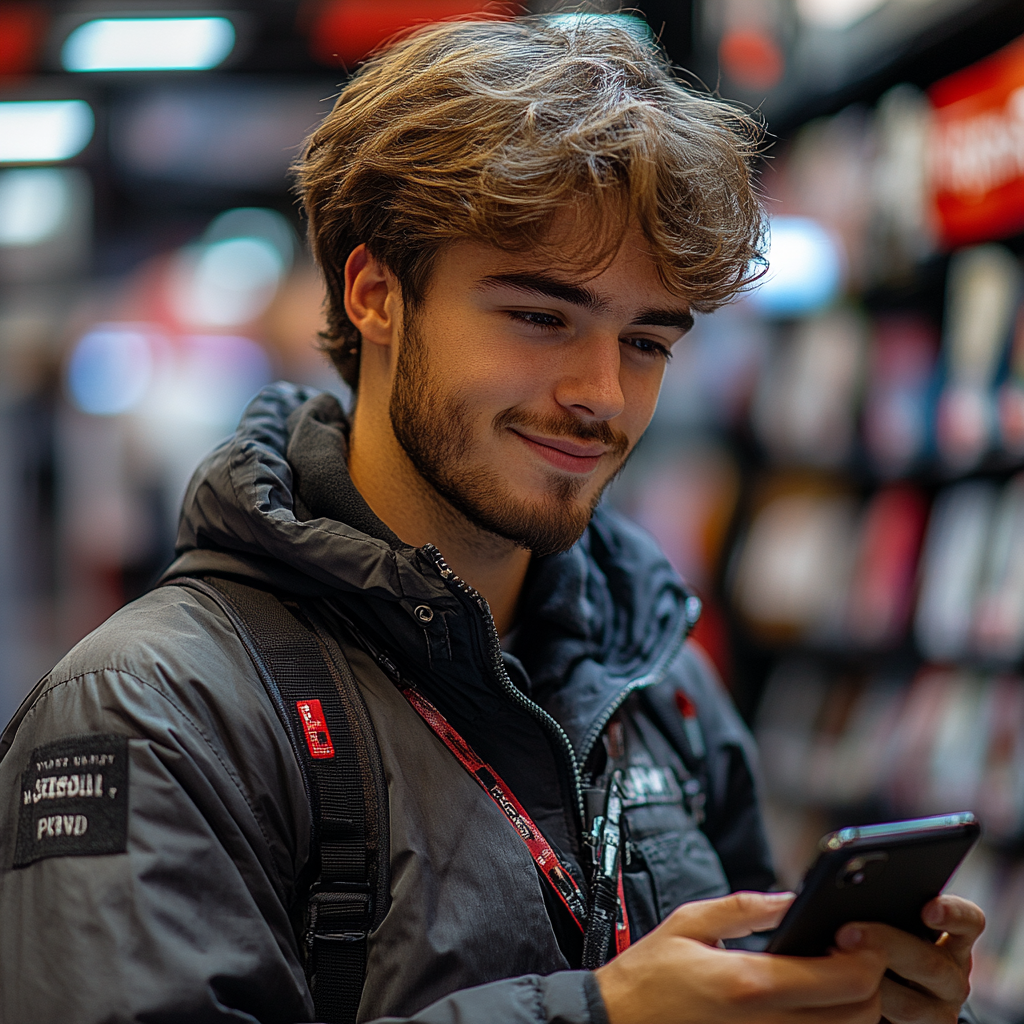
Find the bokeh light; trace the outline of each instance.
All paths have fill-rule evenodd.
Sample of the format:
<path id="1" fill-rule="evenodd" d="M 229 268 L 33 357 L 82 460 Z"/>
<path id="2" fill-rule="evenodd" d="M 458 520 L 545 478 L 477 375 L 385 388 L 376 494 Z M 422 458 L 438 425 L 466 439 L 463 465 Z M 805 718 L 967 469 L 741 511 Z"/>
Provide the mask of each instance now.
<path id="1" fill-rule="evenodd" d="M 751 294 L 751 300 L 764 313 L 775 316 L 798 316 L 814 312 L 828 306 L 840 292 L 843 281 L 843 259 L 836 241 L 817 221 L 806 217 L 772 217 L 770 230 L 769 269 L 759 285 Z"/>
<path id="2" fill-rule="evenodd" d="M 82 151 L 92 138 L 95 122 L 91 107 L 83 99 L 53 101 L 14 101 L 0 102 L 0 162 L 13 163 L 62 161 L 75 156 Z"/>
<path id="3" fill-rule="evenodd" d="M 131 410 L 143 399 L 152 378 L 154 361 L 150 339 L 145 331 L 133 325 L 119 324 L 100 324 L 84 335 L 75 346 L 67 367 L 67 390 L 76 407 L 86 413 L 102 416 L 117 415 Z"/>
<path id="4" fill-rule="evenodd" d="M 58 233 L 67 215 L 72 196 L 66 172 L 56 168 L 33 168 L 29 169 L 14 169 L 0 172 L 0 246 L 30 246 L 42 243 Z"/>
<path id="5" fill-rule="evenodd" d="M 63 68 L 75 72 L 162 70 L 203 70 L 215 67 L 225 59 L 234 47 L 235 31 L 231 21 L 223 17 L 176 18 L 111 18 L 91 20 L 75 28 L 65 41 L 61 53 Z"/>

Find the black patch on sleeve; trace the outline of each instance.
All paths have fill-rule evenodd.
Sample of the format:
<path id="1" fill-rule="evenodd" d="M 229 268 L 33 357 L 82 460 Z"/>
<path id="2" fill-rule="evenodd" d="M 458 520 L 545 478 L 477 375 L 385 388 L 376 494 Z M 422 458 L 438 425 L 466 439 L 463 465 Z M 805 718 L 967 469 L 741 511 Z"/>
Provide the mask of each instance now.
<path id="1" fill-rule="evenodd" d="M 23 774 L 19 802 L 19 820 L 13 867 L 20 868 L 46 857 L 125 853 L 127 842 L 128 808 L 128 737 L 114 734 L 90 734 L 61 739 L 36 748 Z"/>

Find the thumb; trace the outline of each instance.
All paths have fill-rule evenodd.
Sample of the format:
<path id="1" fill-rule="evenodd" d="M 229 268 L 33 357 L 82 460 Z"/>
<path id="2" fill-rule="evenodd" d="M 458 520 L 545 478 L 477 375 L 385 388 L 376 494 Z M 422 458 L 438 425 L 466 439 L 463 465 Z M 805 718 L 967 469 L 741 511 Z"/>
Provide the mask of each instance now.
<path id="1" fill-rule="evenodd" d="M 795 893 L 763 893 L 740 891 L 725 897 L 690 902 L 677 908 L 665 923 L 666 930 L 678 936 L 694 939 L 713 946 L 721 939 L 743 937 L 755 931 L 769 930 L 776 927 L 795 898 Z"/>

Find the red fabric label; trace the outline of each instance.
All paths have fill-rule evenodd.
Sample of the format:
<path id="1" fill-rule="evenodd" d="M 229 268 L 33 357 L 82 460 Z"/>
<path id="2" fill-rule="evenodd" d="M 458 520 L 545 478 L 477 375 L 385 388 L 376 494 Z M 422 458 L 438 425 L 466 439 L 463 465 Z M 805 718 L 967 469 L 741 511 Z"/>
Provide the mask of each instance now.
<path id="1" fill-rule="evenodd" d="M 675 702 L 678 710 L 684 719 L 695 719 L 697 716 L 696 708 L 688 696 L 682 690 L 676 690 L 675 695 Z"/>
<path id="2" fill-rule="evenodd" d="M 333 758 L 335 753 L 332 741 L 325 720 L 321 702 L 317 699 L 296 701 L 296 705 L 304 730 L 307 744 L 310 754 L 314 759 Z"/>

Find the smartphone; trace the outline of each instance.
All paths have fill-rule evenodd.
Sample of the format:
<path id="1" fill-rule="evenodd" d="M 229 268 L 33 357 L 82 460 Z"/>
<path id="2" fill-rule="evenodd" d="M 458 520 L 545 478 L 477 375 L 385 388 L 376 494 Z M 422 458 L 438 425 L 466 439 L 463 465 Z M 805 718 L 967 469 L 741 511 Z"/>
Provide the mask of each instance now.
<path id="1" fill-rule="evenodd" d="M 940 934 L 926 927 L 920 917 L 923 906 L 940 893 L 981 832 L 974 814 L 964 812 L 917 819 L 841 829 L 822 838 L 819 856 L 806 875 L 800 892 L 767 946 L 768 952 L 788 955 L 823 956 L 835 945 L 835 933 L 849 921 L 882 922 L 932 941 Z"/>

